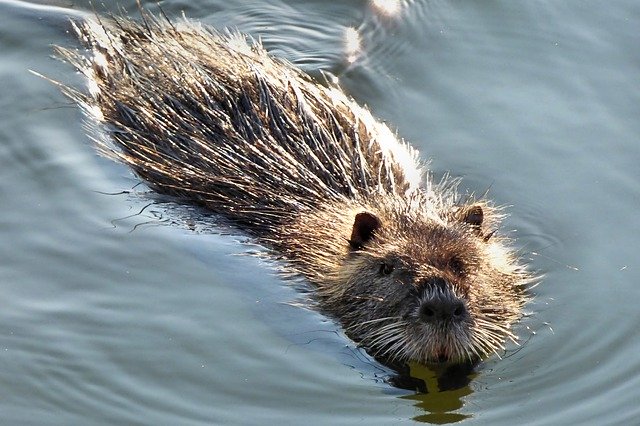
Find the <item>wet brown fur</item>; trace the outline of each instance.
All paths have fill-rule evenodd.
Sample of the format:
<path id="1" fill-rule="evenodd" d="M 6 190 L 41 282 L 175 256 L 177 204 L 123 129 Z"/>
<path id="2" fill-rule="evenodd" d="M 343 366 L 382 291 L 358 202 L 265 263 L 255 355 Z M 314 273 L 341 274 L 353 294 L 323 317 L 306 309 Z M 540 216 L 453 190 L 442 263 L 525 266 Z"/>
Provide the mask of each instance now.
<path id="1" fill-rule="evenodd" d="M 90 21 L 76 25 L 76 32 L 87 51 L 58 48 L 59 54 L 77 67 L 90 81 L 87 93 L 66 87 L 63 92 L 79 103 L 103 130 L 96 139 L 100 152 L 131 167 L 153 190 L 202 206 L 226 217 L 286 262 L 288 273 L 304 276 L 317 290 L 318 307 L 341 321 L 348 335 L 366 347 L 372 354 L 398 361 L 462 361 L 479 359 L 504 348 L 505 339 L 517 340 L 510 328 L 520 317 L 526 299 L 522 288 L 532 279 L 501 237 L 495 233 L 502 215 L 487 200 L 460 202 L 455 181 L 435 183 L 423 173 L 416 152 L 334 85 L 320 85 L 284 61 L 270 57 L 257 42 L 246 43 L 240 35 L 224 35 L 188 22 L 174 25 L 145 14 L 143 24 L 119 17 L 107 22 Z M 468 314 L 457 323 L 425 324 L 419 316 L 420 304 L 442 292 L 464 301 Z M 447 284 L 444 290 L 432 285 L 434 277 Z"/>

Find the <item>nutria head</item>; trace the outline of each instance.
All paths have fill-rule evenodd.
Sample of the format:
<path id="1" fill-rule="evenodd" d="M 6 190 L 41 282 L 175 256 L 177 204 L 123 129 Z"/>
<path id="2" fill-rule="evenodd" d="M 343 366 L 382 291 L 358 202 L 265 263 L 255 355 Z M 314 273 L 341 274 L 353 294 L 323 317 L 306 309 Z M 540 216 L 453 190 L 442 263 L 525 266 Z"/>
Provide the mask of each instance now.
<path id="1" fill-rule="evenodd" d="M 477 203 L 464 206 L 451 207 L 444 213 L 404 205 L 399 209 L 397 202 L 393 208 L 372 208 L 355 214 L 346 254 L 341 265 L 331 274 L 330 283 L 323 293 L 332 311 L 341 321 L 349 335 L 376 356 L 394 361 L 453 362 L 474 361 L 504 348 L 505 339 L 516 340 L 509 327 L 521 316 L 520 311 L 525 300 L 521 287 L 529 278 L 493 231 L 498 217 L 494 209 L 485 204 Z"/>

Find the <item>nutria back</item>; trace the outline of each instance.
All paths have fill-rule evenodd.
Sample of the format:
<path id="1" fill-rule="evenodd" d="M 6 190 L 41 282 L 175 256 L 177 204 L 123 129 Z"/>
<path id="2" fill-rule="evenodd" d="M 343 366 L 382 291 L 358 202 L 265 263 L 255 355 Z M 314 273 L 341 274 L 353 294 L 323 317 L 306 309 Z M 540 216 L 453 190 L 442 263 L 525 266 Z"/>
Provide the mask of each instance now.
<path id="1" fill-rule="evenodd" d="M 418 187 L 422 177 L 415 150 L 397 140 L 387 126 L 373 119 L 368 110 L 359 106 L 335 85 L 320 85 L 285 62 L 270 57 L 258 42 L 249 43 L 239 34 L 224 35 L 198 25 L 182 23 L 177 26 L 161 21 L 147 21 L 149 25 L 121 19 L 107 24 L 89 21 L 76 28 L 84 43 L 92 52 L 90 58 L 65 49 L 62 53 L 88 76 L 91 93 L 77 96 L 88 111 L 115 130 L 110 132 L 113 145 L 100 145 L 102 151 L 128 165 L 157 191 L 195 200 L 216 211 L 232 216 L 242 205 L 243 214 L 236 218 L 250 226 L 262 226 L 262 220 L 247 223 L 247 214 L 287 216 L 303 205 L 308 206 L 330 199 L 354 198 L 379 190 L 401 195 Z M 234 206 L 227 205 L 232 197 Z"/>
<path id="2" fill-rule="evenodd" d="M 223 34 L 189 22 L 175 24 L 144 14 L 141 24 L 121 17 L 108 22 L 93 20 L 75 25 L 77 34 L 88 51 L 58 49 L 60 55 L 70 61 L 88 78 L 89 90 L 62 89 L 96 121 L 107 138 L 97 138 L 99 151 L 127 165 L 154 190 L 222 215 L 271 250 L 274 257 L 284 260 L 287 273 L 304 276 L 315 288 L 318 308 L 340 320 L 348 335 L 377 356 L 398 361 L 447 362 L 473 361 L 503 349 L 505 339 L 517 340 L 510 327 L 519 318 L 526 298 L 522 288 L 533 279 L 497 231 L 502 214 L 489 201 L 458 197 L 455 181 L 434 183 L 422 171 L 416 152 L 333 84 L 319 84 L 284 61 L 270 57 L 260 45 L 237 34 Z"/>

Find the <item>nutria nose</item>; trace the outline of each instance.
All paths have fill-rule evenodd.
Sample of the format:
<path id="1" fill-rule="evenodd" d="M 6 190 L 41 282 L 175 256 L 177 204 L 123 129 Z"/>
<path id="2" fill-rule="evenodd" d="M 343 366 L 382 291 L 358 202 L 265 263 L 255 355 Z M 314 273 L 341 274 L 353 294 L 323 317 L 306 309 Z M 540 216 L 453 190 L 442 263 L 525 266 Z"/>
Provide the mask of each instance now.
<path id="1" fill-rule="evenodd" d="M 445 280 L 441 278 L 432 278 L 422 284 L 423 289 L 419 313 L 421 320 L 427 323 L 433 323 L 451 321 L 460 321 L 466 317 L 468 313 L 464 301 L 459 298 L 449 289 Z"/>
<path id="2" fill-rule="evenodd" d="M 434 323 L 451 321 L 455 322 L 460 321 L 466 317 L 467 313 L 466 307 L 463 301 L 455 297 L 434 297 L 422 303 L 420 307 L 420 318 L 427 323 Z"/>

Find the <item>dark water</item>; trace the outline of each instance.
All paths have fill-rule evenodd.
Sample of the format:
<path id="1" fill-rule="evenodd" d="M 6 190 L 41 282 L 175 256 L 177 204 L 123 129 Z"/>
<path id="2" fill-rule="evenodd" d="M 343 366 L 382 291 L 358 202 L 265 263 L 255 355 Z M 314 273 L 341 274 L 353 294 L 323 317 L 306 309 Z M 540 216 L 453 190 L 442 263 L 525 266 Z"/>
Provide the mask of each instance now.
<path id="1" fill-rule="evenodd" d="M 81 116 L 51 85 L 29 73 L 29 68 L 71 84 L 83 84 L 69 66 L 50 59 L 50 44 L 76 45 L 68 30 L 68 17 L 83 17 L 92 11 L 88 1 L 59 0 L 32 2 L 0 0 L 0 415 L 0 424 L 381 424 L 420 422 L 486 424 L 637 424 L 640 413 L 640 273 L 637 262 L 640 249 L 640 139 L 640 4 L 636 1 L 398 1 L 399 11 L 387 16 L 368 1 L 162 1 L 163 8 L 171 16 L 185 15 L 217 27 L 229 26 L 262 38 L 267 48 L 317 76 L 322 70 L 337 75 L 346 90 L 419 148 L 438 176 L 447 171 L 464 178 L 464 188 L 482 193 L 487 187 L 497 203 L 512 205 L 504 230 L 513 230 L 524 255 L 546 276 L 518 330 L 523 345 L 484 363 L 467 387 L 442 393 L 428 371 L 412 371 L 427 381 L 428 394 L 401 391 L 383 383 L 388 372 L 359 351 L 333 322 L 316 313 L 290 305 L 299 293 L 275 277 L 269 265 L 246 252 L 261 250 L 231 234 L 172 226 L 171 212 L 143 197 L 118 192 L 131 190 L 137 182 L 127 169 L 96 156 L 83 129 Z M 361 50 L 348 53 L 344 38 L 349 32 L 360 35 Z M 120 1 L 127 11 L 135 13 L 134 1 Z"/>

